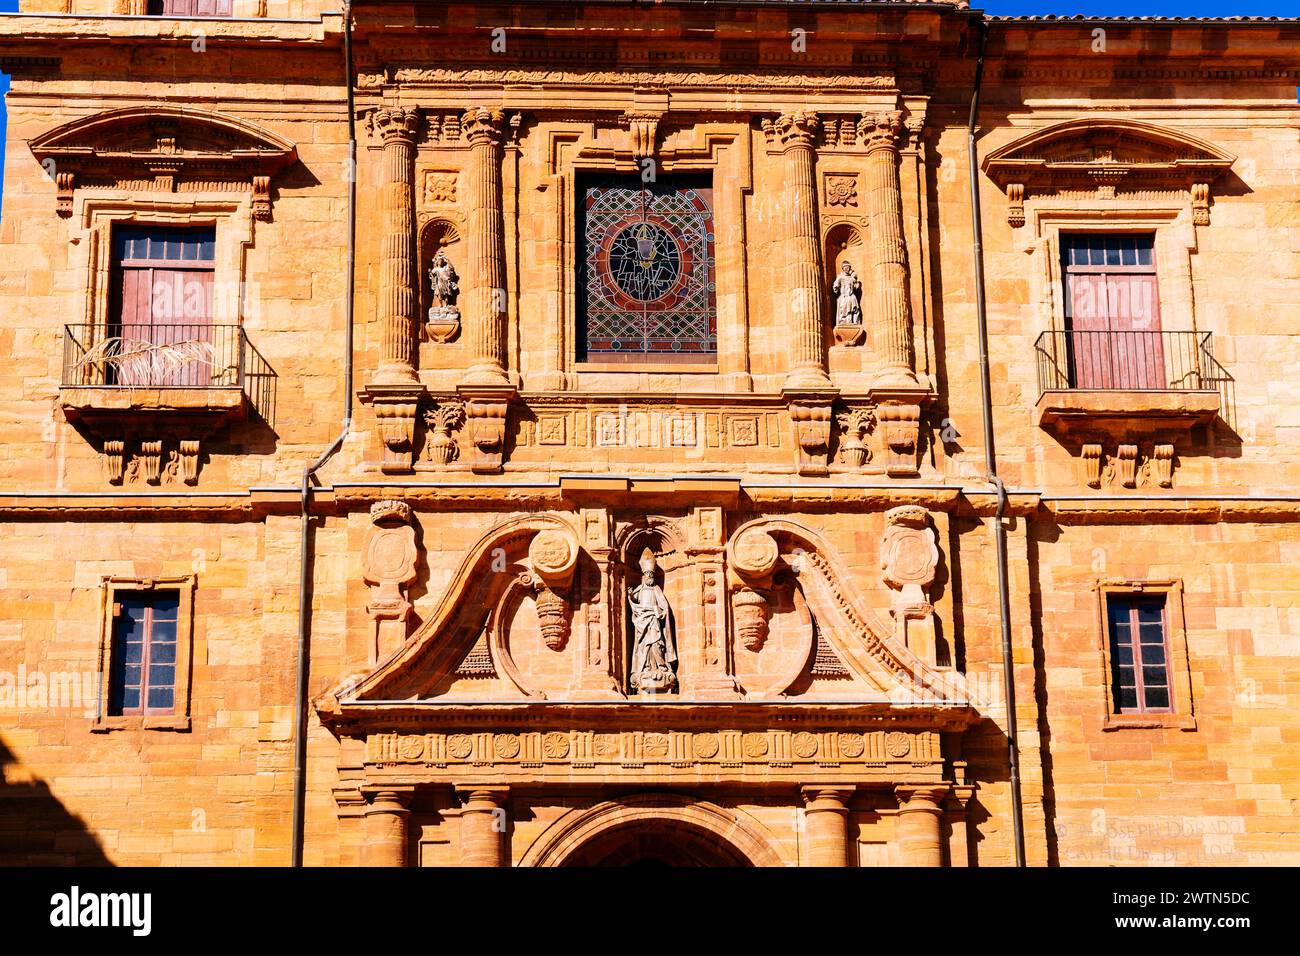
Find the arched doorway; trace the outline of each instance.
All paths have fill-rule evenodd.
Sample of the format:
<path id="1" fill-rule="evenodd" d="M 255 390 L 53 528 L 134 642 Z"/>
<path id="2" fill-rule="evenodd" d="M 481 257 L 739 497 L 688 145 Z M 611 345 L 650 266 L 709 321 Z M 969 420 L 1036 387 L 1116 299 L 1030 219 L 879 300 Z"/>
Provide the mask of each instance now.
<path id="1" fill-rule="evenodd" d="M 673 819 L 664 818 L 656 820 L 644 820 L 609 830 L 587 841 L 566 857 L 561 865 L 583 867 L 653 866 L 696 867 L 750 867 L 754 864 L 733 845 L 711 833 Z"/>
<path id="2" fill-rule="evenodd" d="M 675 794 L 643 794 L 570 812 L 555 823 L 530 847 L 519 863 L 523 866 L 619 866 L 632 865 L 745 867 L 785 865 L 758 824 L 739 811 Z"/>

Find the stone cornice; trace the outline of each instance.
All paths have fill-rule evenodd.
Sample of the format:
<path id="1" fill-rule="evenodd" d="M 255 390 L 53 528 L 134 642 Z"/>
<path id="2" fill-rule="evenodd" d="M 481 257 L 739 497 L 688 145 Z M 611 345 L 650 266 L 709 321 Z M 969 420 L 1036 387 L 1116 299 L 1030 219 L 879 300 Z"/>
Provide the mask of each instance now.
<path id="1" fill-rule="evenodd" d="M 340 13 L 325 13 L 315 20 L 300 20 L 212 18 L 195 19 L 143 16 L 136 17 L 53 14 L 12 14 L 0 15 L 0 55 L 18 52 L 26 44 L 45 53 L 56 52 L 54 44 L 109 42 L 114 43 L 183 42 L 187 44 L 201 34 L 208 42 L 236 43 L 242 45 L 327 44 L 331 46 L 342 43 L 343 21 Z"/>

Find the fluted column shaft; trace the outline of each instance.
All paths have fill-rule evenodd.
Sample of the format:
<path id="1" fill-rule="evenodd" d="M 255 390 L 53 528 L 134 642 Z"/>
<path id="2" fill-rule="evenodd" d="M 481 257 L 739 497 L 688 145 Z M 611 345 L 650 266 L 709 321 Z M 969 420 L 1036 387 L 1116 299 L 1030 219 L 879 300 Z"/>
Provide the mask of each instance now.
<path id="1" fill-rule="evenodd" d="M 848 802 L 855 788 L 849 787 L 808 786 L 802 789 L 805 806 L 806 834 L 808 843 L 807 865 L 825 867 L 848 867 Z"/>
<path id="2" fill-rule="evenodd" d="M 382 342 L 381 360 L 376 382 L 384 385 L 417 382 L 414 365 L 415 321 L 418 297 L 414 279 L 413 252 L 413 160 L 418 120 L 418 110 L 398 107 L 378 110 L 373 118 L 374 128 L 383 143 L 382 161 L 383 165 L 382 203 L 384 230 L 381 245 L 381 274 L 380 307 Z"/>
<path id="3" fill-rule="evenodd" d="M 460 842 L 461 867 L 503 867 L 509 865 L 505 835 L 507 828 L 505 809 L 508 787 L 467 787 L 459 791 L 462 802 Z"/>
<path id="4" fill-rule="evenodd" d="M 898 786 L 895 792 L 899 801 L 898 836 L 902 865 L 938 867 L 942 865 L 941 820 L 942 812 L 942 802 L 948 790 L 947 786 Z"/>
<path id="5" fill-rule="evenodd" d="M 407 865 L 409 804 L 410 794 L 402 791 L 379 791 L 370 796 L 370 806 L 365 810 L 365 826 L 366 842 L 362 852 L 363 863 L 367 866 L 384 867 L 403 867 Z"/>
<path id="6" fill-rule="evenodd" d="M 871 289 L 874 324 L 873 334 L 884 377 L 900 384 L 914 383 L 912 321 L 907 281 L 907 267 L 900 182 L 898 138 L 901 128 L 901 112 L 893 111 L 877 114 L 864 114 L 859 125 L 868 149 L 866 168 L 866 201 L 870 224 L 869 241 L 872 275 Z"/>
<path id="7" fill-rule="evenodd" d="M 830 384 L 826 369 L 823 346 L 824 304 L 815 164 L 815 139 L 819 121 L 815 113 L 800 112 L 781 115 L 775 124 L 786 161 L 786 183 L 790 214 L 788 219 L 789 239 L 788 243 L 789 255 L 786 272 L 789 277 L 792 343 L 791 354 L 792 366 L 784 386 L 795 389 L 824 387 Z"/>
<path id="8" fill-rule="evenodd" d="M 480 107 L 467 111 L 462 118 L 462 127 L 470 143 L 469 174 L 469 224 L 468 247 L 470 288 L 467 330 L 469 334 L 470 366 L 466 376 L 466 384 L 493 385 L 506 383 L 506 265 L 505 261 L 501 158 L 503 112 Z"/>

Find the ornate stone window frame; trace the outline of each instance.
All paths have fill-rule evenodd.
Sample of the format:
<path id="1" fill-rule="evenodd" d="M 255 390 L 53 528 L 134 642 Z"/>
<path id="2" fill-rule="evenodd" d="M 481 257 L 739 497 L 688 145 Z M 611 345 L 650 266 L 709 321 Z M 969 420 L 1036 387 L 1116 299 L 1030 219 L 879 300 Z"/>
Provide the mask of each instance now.
<path id="1" fill-rule="evenodd" d="M 1084 201 L 1057 197 L 1040 197 L 1026 202 L 1026 227 L 1028 234 L 1020 247 L 1031 257 L 1036 286 L 1034 299 L 1039 316 L 1039 330 L 1065 331 L 1064 277 L 1061 265 L 1061 233 L 1138 233 L 1154 235 L 1154 254 L 1162 325 L 1198 332 L 1194 307 L 1190 256 L 1197 250 L 1189 200 L 1180 204 L 1166 201 L 1155 203 L 1141 199 Z"/>
<path id="2" fill-rule="evenodd" d="M 560 270 L 562 345 L 558 369 L 569 381 L 570 388 L 589 388 L 588 382 L 622 381 L 634 389 L 641 374 L 684 376 L 697 381 L 715 377 L 726 390 L 750 391 L 748 312 L 745 248 L 745 195 L 752 190 L 751 131 L 745 115 L 730 121 L 709 121 L 687 116 L 673 121 L 684 124 L 666 138 L 658 125 L 647 135 L 643 124 L 630 122 L 623 134 L 625 149 L 607 149 L 590 126 L 552 129 L 550 140 L 551 173 L 563 184 L 557 193 L 557 213 L 562 219 L 563 248 L 555 266 Z M 653 148 L 656 134 L 664 139 L 653 156 L 662 174 L 707 174 L 713 177 L 718 349 L 714 360 L 695 363 L 636 362 L 626 363 L 579 362 L 577 358 L 578 289 L 562 273 L 571 274 L 584 245 L 576 232 L 579 178 L 593 174 L 640 174 L 635 152 Z"/>
<path id="3" fill-rule="evenodd" d="M 1102 693 L 1103 732 L 1126 729 L 1173 729 L 1192 731 L 1197 729 L 1184 613 L 1183 584 L 1180 579 L 1144 580 L 1100 579 L 1094 584 L 1097 646 L 1103 678 L 1099 683 Z M 1117 713 L 1114 702 L 1107 610 L 1107 600 L 1110 595 L 1131 595 L 1136 594 L 1157 594 L 1165 596 L 1165 617 L 1171 697 L 1171 713 Z"/>
<path id="4" fill-rule="evenodd" d="M 193 634 L 193 601 L 198 576 L 190 574 L 176 576 L 140 577 L 103 576 L 101 588 L 101 617 L 98 662 L 99 692 L 92 732 L 102 732 L 130 729 L 184 731 L 190 730 L 191 678 Z M 177 628 L 177 658 L 175 668 L 174 713 L 170 715 L 146 715 L 112 716 L 107 714 L 110 686 L 113 633 L 113 609 L 120 593 L 159 590 L 178 590 L 179 602 Z"/>
<path id="5" fill-rule="evenodd" d="M 197 195 L 192 198 L 157 198 L 124 192 L 98 194 L 79 199 L 73 241 L 80 249 L 87 280 L 86 287 L 85 323 L 102 330 L 110 323 L 110 289 L 113 247 L 112 232 L 117 226 L 213 226 L 216 231 L 214 278 L 215 289 L 213 324 L 243 325 L 247 287 L 245 281 L 247 251 L 254 243 L 254 217 L 250 197 L 238 199 L 222 194 Z M 222 294 L 222 290 L 236 290 L 236 295 Z"/>

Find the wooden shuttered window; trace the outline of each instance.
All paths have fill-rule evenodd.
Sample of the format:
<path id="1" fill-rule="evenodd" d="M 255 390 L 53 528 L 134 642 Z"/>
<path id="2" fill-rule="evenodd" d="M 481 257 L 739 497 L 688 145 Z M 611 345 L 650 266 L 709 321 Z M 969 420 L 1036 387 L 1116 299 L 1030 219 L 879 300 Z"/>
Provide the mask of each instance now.
<path id="1" fill-rule="evenodd" d="M 232 15 L 232 0 L 150 0 L 148 11 L 150 15 L 181 17 L 201 16 L 228 17 Z"/>
<path id="2" fill-rule="evenodd" d="M 1154 257 L 1154 234 L 1062 234 L 1062 269 L 1065 281 L 1065 319 L 1074 389 L 1160 389 L 1169 387 L 1161 330 L 1158 288 Z"/>
<path id="3" fill-rule="evenodd" d="M 113 610 L 109 689 L 109 716 L 170 715 L 175 712 L 178 627 L 180 596 L 176 590 L 122 592 Z"/>
<path id="4" fill-rule="evenodd" d="M 1112 692 L 1115 712 L 1133 714 L 1174 712 L 1170 678 L 1169 645 L 1165 595 L 1112 594 L 1107 596 L 1107 610 L 1110 652 Z"/>
<path id="5" fill-rule="evenodd" d="M 123 352 L 137 356 L 136 360 L 121 362 L 116 370 L 117 385 L 205 387 L 211 383 L 214 300 L 215 230 L 211 227 L 187 228 L 127 226 L 114 230 L 114 298 L 109 335 L 121 338 Z"/>

